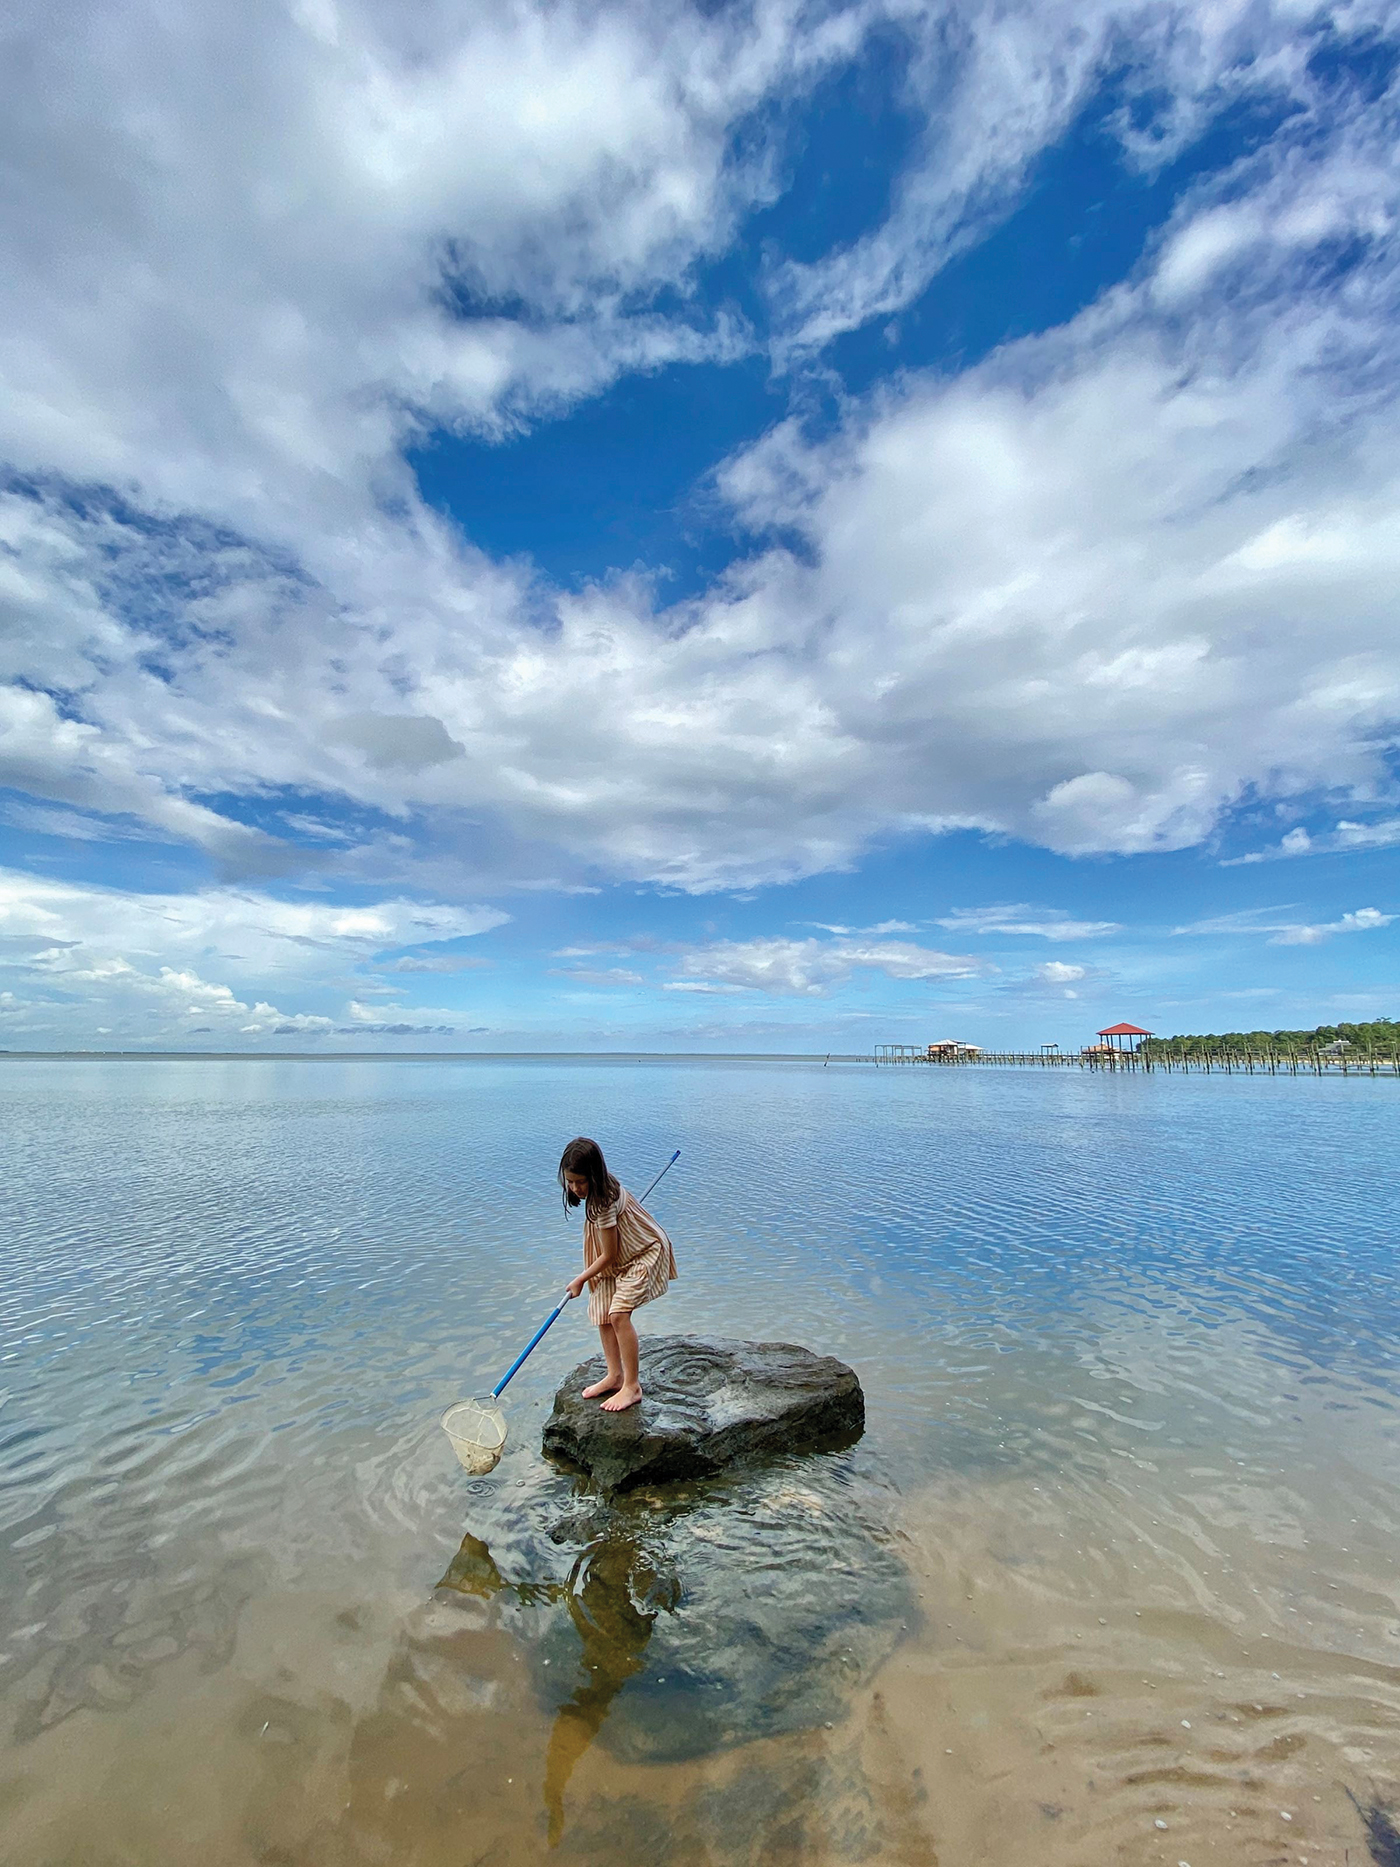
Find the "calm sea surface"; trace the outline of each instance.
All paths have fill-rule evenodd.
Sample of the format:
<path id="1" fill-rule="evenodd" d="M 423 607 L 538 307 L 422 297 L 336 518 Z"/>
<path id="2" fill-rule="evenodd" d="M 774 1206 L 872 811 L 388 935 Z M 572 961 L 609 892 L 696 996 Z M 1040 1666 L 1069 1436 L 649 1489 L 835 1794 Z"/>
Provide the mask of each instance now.
<path id="1" fill-rule="evenodd" d="M 729 1063 L 0 1063 L 0 1822 L 5 1860 L 31 1867 L 418 1864 L 907 1862 L 947 1867 L 1400 1862 L 1400 1296 L 1396 1281 L 1400 1083 Z M 469 1481 L 437 1425 L 443 1407 L 492 1383 L 553 1303 L 581 1248 L 552 1183 L 562 1142 L 590 1132 L 634 1192 L 680 1147 L 652 1206 L 674 1236 L 682 1277 L 640 1328 L 798 1341 L 853 1363 L 867 1391 L 868 1431 L 860 1447 L 608 1512 L 541 1462 L 538 1437 L 555 1385 L 597 1340 L 573 1305 L 506 1395 L 511 1447 L 491 1480 Z"/>

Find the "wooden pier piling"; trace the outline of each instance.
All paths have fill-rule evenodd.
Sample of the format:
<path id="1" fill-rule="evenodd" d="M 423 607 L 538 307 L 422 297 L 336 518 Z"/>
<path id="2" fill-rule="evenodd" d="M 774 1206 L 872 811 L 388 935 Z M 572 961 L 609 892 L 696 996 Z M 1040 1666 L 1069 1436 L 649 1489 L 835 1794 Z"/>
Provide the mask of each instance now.
<path id="1" fill-rule="evenodd" d="M 1350 1076 L 1364 1075 L 1400 1077 L 1400 1051 L 1327 1054 L 1320 1049 L 1288 1051 L 1227 1051 L 1180 1054 L 1144 1054 L 1139 1051 L 1021 1052 L 980 1050 L 931 1055 L 912 1045 L 885 1045 L 866 1060 L 883 1067 L 924 1067 L 946 1069 L 1019 1067 L 1139 1073 Z"/>

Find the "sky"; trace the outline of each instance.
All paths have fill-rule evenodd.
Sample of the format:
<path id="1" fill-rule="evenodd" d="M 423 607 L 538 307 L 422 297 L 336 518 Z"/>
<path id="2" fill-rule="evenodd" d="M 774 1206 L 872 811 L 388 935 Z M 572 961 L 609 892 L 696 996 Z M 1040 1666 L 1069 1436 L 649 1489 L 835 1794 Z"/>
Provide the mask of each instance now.
<path id="1" fill-rule="evenodd" d="M 235 8 L 157 0 L 29 0 L 0 30 L 0 1049 L 869 1051 L 877 1042 L 1076 1046 L 1120 1018 L 1160 1033 L 1284 1028 L 1400 1014 L 1400 3 L 1123 0 L 751 0 L 751 4 L 256 0 Z"/>

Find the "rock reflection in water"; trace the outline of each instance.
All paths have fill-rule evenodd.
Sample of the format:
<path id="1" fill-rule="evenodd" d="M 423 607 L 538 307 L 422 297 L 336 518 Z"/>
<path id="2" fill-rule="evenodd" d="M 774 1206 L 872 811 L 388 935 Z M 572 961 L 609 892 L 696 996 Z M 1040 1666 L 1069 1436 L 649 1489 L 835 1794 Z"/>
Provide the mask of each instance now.
<path id="1" fill-rule="evenodd" d="M 600 1541 L 580 1555 L 570 1579 L 568 1607 L 582 1643 L 580 1665 L 583 1676 L 571 1699 L 558 1710 L 547 1753 L 545 1787 L 550 1845 L 556 1845 L 563 1831 L 565 1789 L 576 1763 L 602 1728 L 612 1702 L 628 1680 L 643 1670 L 643 1657 L 661 1606 L 674 1610 L 678 1591 L 672 1579 L 660 1577 L 647 1564 L 635 1542 L 625 1534 Z"/>
<path id="2" fill-rule="evenodd" d="M 519 1525 L 501 1528 L 511 1548 L 504 1573 L 484 1541 L 469 1532 L 440 1585 L 461 1595 L 512 1600 L 523 1608 L 567 1607 L 568 1616 L 525 1617 L 536 1629 L 527 1654 L 539 1692 L 550 1699 L 567 1679 L 571 1695 L 557 1705 L 545 1761 L 545 1797 L 551 1845 L 563 1834 L 565 1791 L 580 1759 L 598 1738 L 621 1761 L 656 1763 L 692 1759 L 759 1737 L 812 1727 L 841 1716 L 850 1692 L 891 1649 L 910 1607 L 907 1572 L 840 1460 L 797 1462 L 704 1485 L 668 1488 L 605 1503 L 579 1491 L 541 1535 Z M 576 1550 L 566 1581 L 540 1574 L 562 1547 Z"/>
<path id="3" fill-rule="evenodd" d="M 612 1702 L 628 1680 L 643 1669 L 643 1654 L 659 1611 L 675 1609 L 680 1593 L 678 1581 L 649 1564 L 636 1536 L 622 1523 L 579 1553 L 566 1583 L 509 1582 L 502 1576 L 485 1542 L 468 1533 L 440 1585 L 483 1598 L 507 1591 L 524 1605 L 564 1601 L 582 1644 L 579 1663 L 582 1676 L 571 1697 L 557 1712 L 546 1756 L 544 1798 L 548 1814 L 550 1846 L 558 1845 L 564 1826 L 564 1792 L 576 1764 L 602 1728 Z"/>

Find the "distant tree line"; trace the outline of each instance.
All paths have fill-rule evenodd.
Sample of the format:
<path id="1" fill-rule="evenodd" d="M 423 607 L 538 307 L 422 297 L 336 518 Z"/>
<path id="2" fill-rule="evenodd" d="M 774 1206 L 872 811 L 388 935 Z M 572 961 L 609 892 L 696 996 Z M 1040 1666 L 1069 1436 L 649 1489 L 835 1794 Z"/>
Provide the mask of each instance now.
<path id="1" fill-rule="evenodd" d="M 1341 1041 L 1357 1052 L 1377 1051 L 1389 1054 L 1400 1052 L 1400 1021 L 1384 1018 L 1368 1022 L 1320 1025 L 1312 1029 L 1189 1034 L 1142 1040 L 1137 1049 L 1145 1057 L 1183 1057 L 1230 1054 L 1258 1056 L 1272 1052 L 1293 1053 L 1319 1050 Z"/>

